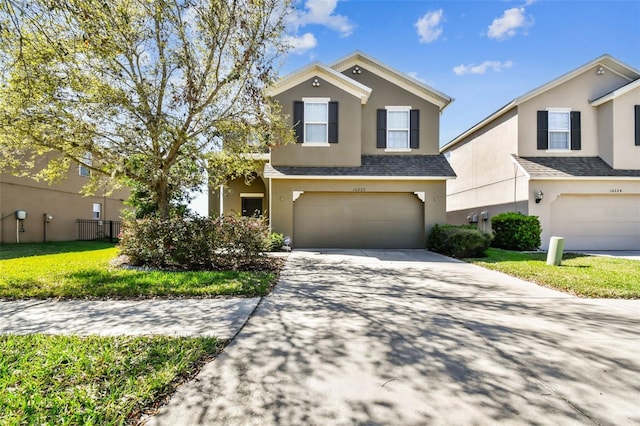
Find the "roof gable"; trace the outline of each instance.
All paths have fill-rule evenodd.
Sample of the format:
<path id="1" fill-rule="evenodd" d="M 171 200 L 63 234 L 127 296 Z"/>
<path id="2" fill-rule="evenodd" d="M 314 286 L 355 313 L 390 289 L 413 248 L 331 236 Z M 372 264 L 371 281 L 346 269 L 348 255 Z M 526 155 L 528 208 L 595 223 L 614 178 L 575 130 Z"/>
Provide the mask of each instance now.
<path id="1" fill-rule="evenodd" d="M 508 104 L 491 114 L 481 121 L 462 133 L 440 148 L 440 152 L 447 152 L 468 136 L 517 106 L 558 86 L 580 75 L 597 66 L 601 66 L 606 71 L 614 73 L 631 82 L 640 78 L 640 71 L 618 60 L 607 54 L 601 56 L 530 91 L 512 100 Z M 630 86 L 628 84 L 622 87 Z"/>
<path id="2" fill-rule="evenodd" d="M 279 80 L 269 88 L 267 92 L 268 96 L 275 96 L 288 90 L 314 77 L 318 77 L 323 79 L 333 85 L 361 100 L 361 104 L 366 104 L 372 89 L 320 63 L 316 62 L 311 64 L 285 76 Z"/>
<path id="3" fill-rule="evenodd" d="M 330 65 L 331 68 L 341 73 L 356 65 L 362 66 L 374 74 L 412 93 L 425 100 L 438 106 L 441 111 L 445 109 L 454 99 L 441 92 L 436 90 L 414 78 L 406 74 L 396 70 L 361 52 L 357 51 L 338 60 Z"/>

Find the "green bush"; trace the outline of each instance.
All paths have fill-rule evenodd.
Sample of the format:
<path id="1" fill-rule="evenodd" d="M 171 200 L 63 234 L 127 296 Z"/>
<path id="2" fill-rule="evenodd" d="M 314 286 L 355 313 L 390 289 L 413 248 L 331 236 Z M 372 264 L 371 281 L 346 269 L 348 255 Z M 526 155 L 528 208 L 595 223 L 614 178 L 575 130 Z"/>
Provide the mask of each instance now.
<path id="1" fill-rule="evenodd" d="M 491 223 L 494 234 L 494 238 L 492 246 L 509 250 L 536 250 L 541 244 L 540 233 L 541 235 L 541 228 L 539 220 L 537 216 L 528 216 L 515 212 L 505 212 L 497 215 L 491 218 Z"/>
<path id="2" fill-rule="evenodd" d="M 122 253 L 128 257 L 130 264 L 165 269 L 191 270 L 238 269 L 250 268 L 271 246 L 267 224 L 263 219 L 230 215 L 219 218 L 205 218 L 197 216 L 173 217 L 167 220 L 161 220 L 155 217 L 149 217 L 141 219 L 128 219 L 124 221 L 119 247 Z"/>
<path id="3" fill-rule="evenodd" d="M 271 233 L 270 236 L 270 246 L 271 244 L 270 250 L 273 251 L 279 251 L 284 245 L 284 234 L 278 233 Z"/>
<path id="4" fill-rule="evenodd" d="M 455 226 L 451 225 L 436 225 L 432 229 L 427 238 L 427 247 L 428 249 L 442 254 L 459 258 L 470 257 L 484 257 L 486 251 L 490 245 L 492 239 L 492 235 L 481 231 L 474 226 L 468 225 Z"/>

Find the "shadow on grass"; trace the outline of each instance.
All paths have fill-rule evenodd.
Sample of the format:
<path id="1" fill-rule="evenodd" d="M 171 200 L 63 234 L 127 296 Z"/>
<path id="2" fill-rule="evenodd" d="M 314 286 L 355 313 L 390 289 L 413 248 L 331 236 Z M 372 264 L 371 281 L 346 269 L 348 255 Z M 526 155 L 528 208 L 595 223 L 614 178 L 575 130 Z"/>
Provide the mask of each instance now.
<path id="1" fill-rule="evenodd" d="M 54 254 L 100 250 L 114 247 L 115 244 L 106 242 L 94 241 L 67 241 L 63 242 L 33 243 L 7 244 L 0 245 L 0 260 Z"/>

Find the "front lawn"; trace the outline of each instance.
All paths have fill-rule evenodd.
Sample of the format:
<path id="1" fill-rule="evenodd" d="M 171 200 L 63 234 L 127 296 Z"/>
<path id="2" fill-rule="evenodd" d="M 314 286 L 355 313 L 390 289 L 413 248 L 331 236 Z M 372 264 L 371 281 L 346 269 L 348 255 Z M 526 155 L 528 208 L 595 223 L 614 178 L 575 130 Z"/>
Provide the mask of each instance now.
<path id="1" fill-rule="evenodd" d="M 466 259 L 466 261 L 546 286 L 580 296 L 594 298 L 640 298 L 640 262 L 633 260 L 565 253 L 561 266 L 550 266 L 546 264 L 546 253 L 525 253 L 496 249 L 487 250 L 488 258 Z"/>
<path id="2" fill-rule="evenodd" d="M 90 337 L 50 336 L 37 334 L 24 336 L 6 335 L 0 338 L 0 424 L 113 424 L 136 423 L 142 413 L 153 408 L 164 398 L 175 390 L 179 383 L 193 376 L 204 362 L 211 360 L 221 350 L 222 344 L 214 338 L 126 337 Z"/>
<path id="3" fill-rule="evenodd" d="M 110 243 L 80 242 L 4 245 L 0 247 L 0 298 L 10 299 L 33 298 L 102 298 L 178 297 L 251 296 L 266 295 L 278 276 L 274 271 L 214 271 L 178 272 L 127 270 L 113 267 L 109 264 L 118 254 L 118 250 Z"/>

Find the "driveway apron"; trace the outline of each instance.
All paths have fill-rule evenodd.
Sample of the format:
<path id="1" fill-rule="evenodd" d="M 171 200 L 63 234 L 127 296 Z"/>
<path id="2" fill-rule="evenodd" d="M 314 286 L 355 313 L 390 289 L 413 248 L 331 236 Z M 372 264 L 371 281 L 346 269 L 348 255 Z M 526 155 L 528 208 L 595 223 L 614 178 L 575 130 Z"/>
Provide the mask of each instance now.
<path id="1" fill-rule="evenodd" d="M 272 296 L 264 298 L 242 331 L 217 359 L 205 366 L 197 378 L 181 387 L 163 409 L 148 421 L 152 424 L 317 425 L 387 424 L 392 425 L 457 424 L 640 424 L 640 301 L 613 301 L 581 299 L 422 250 L 376 251 L 349 250 L 293 251 Z"/>

